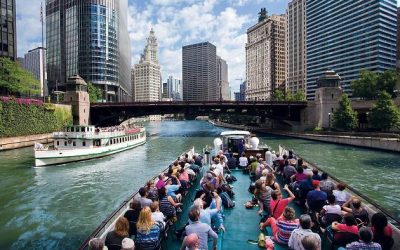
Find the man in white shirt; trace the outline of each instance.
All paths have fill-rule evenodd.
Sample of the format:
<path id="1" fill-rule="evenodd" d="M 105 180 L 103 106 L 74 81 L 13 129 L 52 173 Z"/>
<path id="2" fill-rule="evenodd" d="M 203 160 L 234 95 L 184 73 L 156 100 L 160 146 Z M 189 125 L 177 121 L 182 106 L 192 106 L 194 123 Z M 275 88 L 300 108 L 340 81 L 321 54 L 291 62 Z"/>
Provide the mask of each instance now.
<path id="1" fill-rule="evenodd" d="M 239 168 L 242 169 L 246 168 L 248 165 L 248 159 L 245 155 L 245 153 L 242 153 L 241 157 L 239 159 Z"/>
<path id="2" fill-rule="evenodd" d="M 271 151 L 268 150 L 270 149 L 266 149 L 265 158 L 265 160 L 268 166 L 272 167 L 273 165 L 273 157 Z"/>

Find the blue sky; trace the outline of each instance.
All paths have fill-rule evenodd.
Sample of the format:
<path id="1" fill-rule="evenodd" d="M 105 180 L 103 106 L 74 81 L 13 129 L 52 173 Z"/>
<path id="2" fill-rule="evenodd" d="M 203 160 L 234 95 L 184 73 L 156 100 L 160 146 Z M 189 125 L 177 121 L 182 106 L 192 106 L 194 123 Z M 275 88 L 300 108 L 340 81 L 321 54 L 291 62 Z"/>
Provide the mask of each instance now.
<path id="1" fill-rule="evenodd" d="M 159 57 L 162 73 L 164 79 L 171 75 L 181 80 L 181 47 L 188 44 L 209 41 L 217 46 L 217 54 L 227 61 L 229 68 L 229 81 L 233 91 L 237 91 L 240 83 L 236 79 L 245 78 L 245 55 L 246 29 L 257 22 L 257 13 L 264 6 L 270 14 L 280 14 L 284 13 L 289 0 L 129 0 L 128 19 L 128 27 L 130 35 L 132 51 L 131 50 L 132 65 L 137 63 L 144 47 L 146 38 L 151 28 L 154 28 L 159 44 Z M 41 45 L 40 4 L 43 0 L 17 0 L 17 26 L 18 56 L 23 56 L 28 50 Z"/>

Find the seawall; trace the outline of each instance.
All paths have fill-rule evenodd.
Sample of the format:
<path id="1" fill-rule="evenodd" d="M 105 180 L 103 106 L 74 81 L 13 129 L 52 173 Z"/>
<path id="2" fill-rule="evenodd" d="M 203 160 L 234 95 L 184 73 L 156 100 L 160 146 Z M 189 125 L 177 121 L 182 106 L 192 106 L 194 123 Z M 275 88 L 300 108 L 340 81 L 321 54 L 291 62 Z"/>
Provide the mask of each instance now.
<path id="1" fill-rule="evenodd" d="M 0 138 L 0 151 L 4 150 L 8 150 L 20 148 L 34 146 L 35 142 L 42 143 L 42 144 L 49 143 L 53 141 L 51 132 L 50 134 L 45 134 L 33 135 L 16 137 Z"/>

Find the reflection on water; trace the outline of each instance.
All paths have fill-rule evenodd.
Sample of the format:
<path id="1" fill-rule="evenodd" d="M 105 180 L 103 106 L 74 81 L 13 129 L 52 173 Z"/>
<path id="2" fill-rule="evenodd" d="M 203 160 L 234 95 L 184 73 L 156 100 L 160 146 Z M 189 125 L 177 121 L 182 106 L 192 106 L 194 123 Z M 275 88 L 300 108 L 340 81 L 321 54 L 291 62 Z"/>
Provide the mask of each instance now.
<path id="1" fill-rule="evenodd" d="M 153 122 L 147 125 L 147 130 L 150 135 L 146 144 L 119 154 L 89 161 L 41 168 L 33 168 L 34 161 L 31 148 L 0 152 L 0 187 L 2 191 L 0 195 L 0 249 L 8 248 L 17 249 L 27 248 L 32 249 L 76 249 L 85 237 L 110 213 L 127 197 L 138 189 L 148 179 L 159 173 L 163 169 L 181 153 L 193 146 L 198 149 L 211 144 L 213 140 L 222 130 L 206 122 L 196 121 L 167 121 L 163 122 Z M 301 155 L 321 166 L 383 204 L 387 208 L 400 215 L 400 209 L 395 206 L 400 203 L 400 190 L 397 189 L 400 176 L 399 155 L 350 147 L 275 136 L 261 136 L 261 141 L 275 148 L 280 143 L 292 148 Z"/>

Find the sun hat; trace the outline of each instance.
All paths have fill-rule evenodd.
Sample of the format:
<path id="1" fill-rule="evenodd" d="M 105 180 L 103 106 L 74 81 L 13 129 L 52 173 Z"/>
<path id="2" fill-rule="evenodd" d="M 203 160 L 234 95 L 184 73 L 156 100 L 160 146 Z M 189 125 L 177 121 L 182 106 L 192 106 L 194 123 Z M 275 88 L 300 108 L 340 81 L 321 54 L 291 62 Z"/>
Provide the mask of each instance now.
<path id="1" fill-rule="evenodd" d="M 134 249 L 135 245 L 133 240 L 129 238 L 124 238 L 122 241 L 121 245 L 121 249 L 125 250 L 126 249 Z"/>

